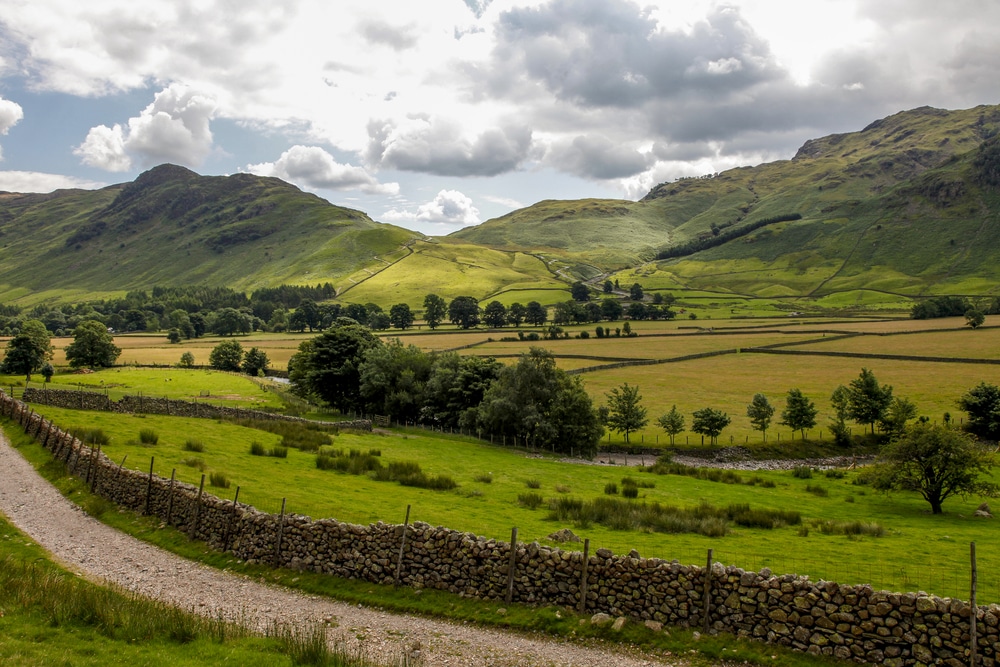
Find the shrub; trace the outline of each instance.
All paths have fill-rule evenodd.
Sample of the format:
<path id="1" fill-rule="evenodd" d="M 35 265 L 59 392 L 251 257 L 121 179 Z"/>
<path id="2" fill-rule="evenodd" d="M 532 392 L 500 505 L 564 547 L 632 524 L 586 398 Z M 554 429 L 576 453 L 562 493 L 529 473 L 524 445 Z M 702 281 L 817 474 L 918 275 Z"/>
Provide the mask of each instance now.
<path id="1" fill-rule="evenodd" d="M 792 471 L 792 476 L 799 479 L 811 479 L 813 475 L 811 467 L 805 466 L 795 466 Z"/>
<path id="2" fill-rule="evenodd" d="M 70 433 L 84 444 L 105 446 L 109 444 L 110 438 L 102 429 L 96 428 L 85 428 L 81 429 L 75 429 Z"/>
<path id="3" fill-rule="evenodd" d="M 374 449 L 374 448 L 369 450 L 369 455 L 375 457 L 381 457 L 382 454 L 380 449 Z"/>
<path id="4" fill-rule="evenodd" d="M 518 494 L 518 504 L 519 504 L 530 509 L 535 509 L 539 507 L 544 503 L 544 499 L 540 494 L 534 493 Z"/>
<path id="5" fill-rule="evenodd" d="M 186 451 L 197 452 L 204 452 L 204 443 L 198 440 L 189 439 L 183 444 L 182 449 Z"/>
<path id="6" fill-rule="evenodd" d="M 832 479 L 844 479 L 845 475 L 844 471 L 832 469 L 825 470 L 825 477 Z"/>
<path id="7" fill-rule="evenodd" d="M 226 474 L 221 472 L 214 472 L 209 474 L 209 481 L 211 486 L 221 488 L 230 488 L 231 483 Z"/>
<path id="8" fill-rule="evenodd" d="M 269 449 L 267 453 L 268 457 L 283 458 L 287 458 L 288 452 L 288 447 L 276 446 Z"/>
<path id="9" fill-rule="evenodd" d="M 534 489 L 540 489 L 541 485 L 540 481 L 532 479 L 525 482 L 527 488 Z"/>
<path id="10" fill-rule="evenodd" d="M 316 467 L 321 470 L 329 470 L 334 469 L 336 458 L 325 454 L 318 454 L 316 457 Z"/>
<path id="11" fill-rule="evenodd" d="M 626 498 L 633 499 L 637 498 L 639 490 L 637 486 L 623 486 L 622 491 L 622 496 Z"/>
<path id="12" fill-rule="evenodd" d="M 267 456 L 267 449 L 261 442 L 253 441 L 250 446 L 250 454 L 256 456 Z"/>
<path id="13" fill-rule="evenodd" d="M 493 479 L 492 473 L 487 473 L 485 474 L 480 474 L 474 477 L 474 480 L 481 483 L 490 484 L 492 483 Z"/>
<path id="14" fill-rule="evenodd" d="M 819 497 L 827 497 L 829 494 L 828 490 L 824 487 L 817 485 L 808 484 L 806 488 L 806 491 L 815 495 Z"/>
<path id="15" fill-rule="evenodd" d="M 605 485 L 604 490 L 605 495 L 618 495 L 618 487 L 616 483 L 610 482 Z"/>
<path id="16" fill-rule="evenodd" d="M 748 504 L 732 504 L 727 509 L 727 515 L 735 524 L 750 528 L 772 529 L 787 525 L 801 525 L 801 516 L 798 512 L 785 510 L 751 509 Z"/>
<path id="17" fill-rule="evenodd" d="M 151 446 L 157 444 L 159 437 L 155 430 L 148 428 L 144 428 L 139 431 L 140 442 L 144 445 Z"/>
<path id="18" fill-rule="evenodd" d="M 193 457 L 189 457 L 182 460 L 182 464 L 188 466 L 196 468 L 201 471 L 204 471 L 206 467 L 205 462 L 201 458 Z"/>

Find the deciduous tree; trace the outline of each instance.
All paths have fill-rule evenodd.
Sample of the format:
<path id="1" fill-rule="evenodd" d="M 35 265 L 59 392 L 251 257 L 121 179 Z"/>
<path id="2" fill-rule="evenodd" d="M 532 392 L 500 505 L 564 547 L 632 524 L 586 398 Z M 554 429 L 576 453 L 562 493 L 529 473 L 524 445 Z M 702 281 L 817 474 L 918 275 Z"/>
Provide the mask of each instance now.
<path id="1" fill-rule="evenodd" d="M 474 297 L 468 296 L 459 296 L 451 301 L 448 308 L 448 315 L 451 322 L 462 329 L 468 329 L 476 327 L 480 321 L 480 311 L 478 301 Z"/>
<path id="2" fill-rule="evenodd" d="M 614 431 L 624 434 L 625 444 L 629 444 L 629 434 L 634 431 L 638 431 L 648 424 L 647 411 L 641 404 L 641 397 L 638 386 L 630 386 L 627 382 L 618 388 L 613 388 L 606 395 L 608 402 L 607 426 Z"/>
<path id="3" fill-rule="evenodd" d="M 712 445 L 717 444 L 717 438 L 721 433 L 732 421 L 725 412 L 708 407 L 693 412 L 693 418 L 691 430 L 696 433 L 703 435 L 708 436 Z"/>
<path id="4" fill-rule="evenodd" d="M 957 402 L 958 406 L 968 414 L 966 429 L 980 438 L 995 440 L 1000 440 L 1000 387 L 986 382 L 980 382 L 977 386 L 971 389 L 960 397 Z"/>
<path id="5" fill-rule="evenodd" d="M 870 425 L 873 434 L 875 425 L 883 419 L 886 410 L 892 400 L 892 387 L 888 385 L 879 385 L 872 371 L 863 368 L 858 378 L 852 380 L 848 388 L 848 416 L 857 423 Z"/>
<path id="6" fill-rule="evenodd" d="M 817 409 L 814 402 L 805 397 L 798 388 L 789 389 L 786 399 L 786 406 L 781 415 L 781 423 L 794 431 L 800 431 L 802 439 L 805 440 L 805 431 L 814 427 L 816 423 Z"/>
<path id="7" fill-rule="evenodd" d="M 65 351 L 67 360 L 72 368 L 85 367 L 93 369 L 112 366 L 120 354 L 122 350 L 114 344 L 113 338 L 104 324 L 96 320 L 88 320 L 79 324 L 74 331 L 74 341 L 67 346 Z"/>
<path id="8" fill-rule="evenodd" d="M 659 424 L 667 434 L 670 440 L 670 445 L 674 446 L 674 440 L 676 435 L 684 431 L 685 427 L 685 419 L 682 413 L 677 409 L 675 404 L 670 411 L 660 416 L 658 420 Z"/>
<path id="9" fill-rule="evenodd" d="M 506 324 L 508 315 L 506 307 L 501 302 L 494 300 L 489 303 L 484 310 L 483 319 L 487 326 L 491 328 L 501 328 Z"/>
<path id="10" fill-rule="evenodd" d="M 315 338 L 301 343 L 297 352 L 289 361 L 289 376 L 294 390 L 300 395 L 318 399 L 343 412 L 361 408 L 359 367 L 367 350 L 383 343 L 365 326 L 345 320 L 338 320 L 331 327 Z"/>
<path id="11" fill-rule="evenodd" d="M 901 490 L 918 492 L 931 506 L 932 514 L 941 514 L 943 502 L 953 495 L 997 497 L 998 485 L 980 478 L 989 475 L 994 462 L 993 455 L 968 436 L 950 428 L 924 423 L 918 423 L 908 428 L 902 436 L 888 444 L 882 452 L 873 471 L 874 487 L 882 491 Z"/>
<path id="12" fill-rule="evenodd" d="M 427 324 L 432 330 L 437 328 L 444 319 L 447 313 L 447 308 L 445 300 L 436 294 L 426 294 L 423 304 L 424 306 L 424 319 Z"/>
<path id="13" fill-rule="evenodd" d="M 238 372 L 240 371 L 244 353 L 241 344 L 235 340 L 229 340 L 220 343 L 214 347 L 209 356 L 209 363 L 212 368 L 223 371 Z"/>
<path id="14" fill-rule="evenodd" d="M 747 407 L 746 414 L 755 430 L 761 431 L 764 440 L 766 443 L 766 432 L 769 427 L 775 411 L 775 409 L 769 402 L 765 395 L 761 393 L 755 393 L 750 403 Z"/>

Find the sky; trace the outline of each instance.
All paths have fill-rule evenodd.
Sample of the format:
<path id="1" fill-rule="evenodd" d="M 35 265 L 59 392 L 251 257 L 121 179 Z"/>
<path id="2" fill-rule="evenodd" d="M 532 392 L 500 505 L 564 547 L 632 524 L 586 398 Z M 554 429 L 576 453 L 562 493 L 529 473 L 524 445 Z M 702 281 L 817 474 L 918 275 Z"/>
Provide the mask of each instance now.
<path id="1" fill-rule="evenodd" d="M 4 0 L 0 7 L 0 192 L 48 192 L 58 188 L 94 188 L 126 182 L 159 163 L 180 164 L 207 176 L 245 172 L 281 178 L 339 205 L 362 210 L 374 219 L 433 235 L 446 234 L 545 199 L 597 197 L 638 199 L 659 183 L 790 157 L 806 139 L 861 129 L 875 119 L 923 105 L 953 109 L 1000 103 L 1000 3 L 995 0 L 657 0 L 367 0 Z"/>

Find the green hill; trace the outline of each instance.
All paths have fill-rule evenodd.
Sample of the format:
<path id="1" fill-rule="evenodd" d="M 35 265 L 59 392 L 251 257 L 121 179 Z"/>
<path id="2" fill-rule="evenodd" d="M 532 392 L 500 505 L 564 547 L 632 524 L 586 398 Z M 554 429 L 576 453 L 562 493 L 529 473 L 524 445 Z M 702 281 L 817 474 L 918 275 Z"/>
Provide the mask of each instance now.
<path id="1" fill-rule="evenodd" d="M 383 267 L 382 257 L 400 252 L 420 235 L 398 227 L 375 222 L 362 212 L 336 206 L 278 179 L 244 174 L 209 178 L 175 165 L 162 165 L 140 175 L 135 181 L 94 191 L 62 190 L 47 195 L 0 193 L 0 262 L 3 266 L 0 298 L 15 298 L 30 293 L 35 300 L 49 293 L 93 295 L 160 285 L 220 285 L 249 290 L 260 286 L 330 282 L 341 288 L 351 284 L 347 277 L 369 266 Z"/>
<path id="2" fill-rule="evenodd" d="M 987 106 L 957 112 L 923 107 L 878 120 L 861 131 L 807 141 L 792 159 L 661 184 L 639 202 L 607 200 L 546 201 L 453 234 L 462 240 L 508 249 L 550 247 L 564 256 L 611 270 L 671 257 L 629 272 L 623 278 L 642 277 L 649 283 L 765 296 L 824 295 L 850 289 L 879 289 L 909 295 L 938 292 L 981 293 L 993 291 L 1000 257 L 997 183 L 983 177 L 983 156 L 995 150 L 1000 121 L 1000 106 Z"/>

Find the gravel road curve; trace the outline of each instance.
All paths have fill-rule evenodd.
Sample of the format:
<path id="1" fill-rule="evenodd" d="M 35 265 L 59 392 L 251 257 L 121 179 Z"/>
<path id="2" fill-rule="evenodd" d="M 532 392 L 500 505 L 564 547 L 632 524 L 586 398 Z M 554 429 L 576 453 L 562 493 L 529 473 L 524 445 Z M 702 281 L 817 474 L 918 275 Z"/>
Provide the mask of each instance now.
<path id="1" fill-rule="evenodd" d="M 241 617 L 264 628 L 274 620 L 290 623 L 331 622 L 330 639 L 361 647 L 371 656 L 399 656 L 417 649 L 421 664 L 429 666 L 556 667 L 646 667 L 656 665 L 686 666 L 683 660 L 646 655 L 620 648 L 610 649 L 492 630 L 468 625 L 384 612 L 303 594 L 197 564 L 119 532 L 90 517 L 43 479 L 0 433 L 0 510 L 10 521 L 48 551 L 68 569 L 97 581 L 111 582 L 144 595 L 211 616 Z"/>

